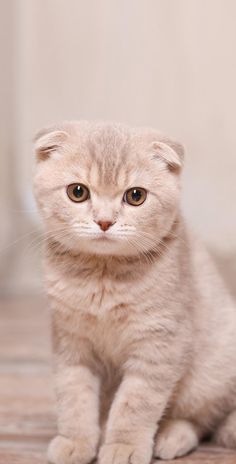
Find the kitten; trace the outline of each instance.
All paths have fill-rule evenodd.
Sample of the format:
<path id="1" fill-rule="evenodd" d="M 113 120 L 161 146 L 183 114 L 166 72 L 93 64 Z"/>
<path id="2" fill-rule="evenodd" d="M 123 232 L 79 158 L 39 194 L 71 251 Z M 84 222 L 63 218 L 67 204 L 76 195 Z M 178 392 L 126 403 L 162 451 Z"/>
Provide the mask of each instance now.
<path id="1" fill-rule="evenodd" d="M 140 128 L 132 129 L 117 124 L 78 122 L 68 122 L 42 131 L 36 136 L 35 143 L 37 162 L 35 177 L 35 195 L 46 227 L 45 268 L 47 287 L 52 309 L 53 340 L 56 364 L 56 384 L 58 407 L 58 436 L 51 441 L 48 453 L 49 462 L 57 464 L 87 464 L 98 456 L 99 464 L 149 464 L 153 456 L 167 460 L 184 455 L 196 447 L 203 437 L 212 433 L 219 444 L 236 448 L 236 309 L 204 249 L 188 229 L 180 213 L 180 176 L 183 163 L 183 147 L 153 130 Z"/>

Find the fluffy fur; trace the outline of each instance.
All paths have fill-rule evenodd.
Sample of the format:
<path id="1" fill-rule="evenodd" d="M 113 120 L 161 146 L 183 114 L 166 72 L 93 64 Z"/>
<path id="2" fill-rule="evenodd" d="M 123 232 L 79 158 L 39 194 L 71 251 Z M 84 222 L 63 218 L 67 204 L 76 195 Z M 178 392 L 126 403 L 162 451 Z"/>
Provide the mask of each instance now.
<path id="1" fill-rule="evenodd" d="M 236 310 L 205 250 L 188 229 L 180 213 L 180 175 L 183 163 L 183 147 L 153 130 L 141 128 L 133 129 L 115 124 L 79 122 L 71 122 L 43 130 L 36 136 L 35 145 L 37 164 L 35 178 L 35 195 L 46 227 L 45 272 L 48 293 L 51 301 L 58 409 L 58 435 L 49 445 L 48 460 L 55 464 L 87 464 L 98 455 L 99 464 L 149 464 L 153 455 L 163 459 L 169 459 L 186 454 L 197 446 L 202 437 L 212 432 L 217 441 L 227 447 L 236 447 Z M 82 203 L 73 203 L 66 194 L 66 186 L 76 182 L 86 185 L 90 191 L 90 199 Z M 140 206 L 131 206 L 123 201 L 124 192 L 131 187 L 141 187 L 147 190 L 147 200 Z M 114 223 L 105 233 L 100 228 L 97 221 L 108 221 Z"/>

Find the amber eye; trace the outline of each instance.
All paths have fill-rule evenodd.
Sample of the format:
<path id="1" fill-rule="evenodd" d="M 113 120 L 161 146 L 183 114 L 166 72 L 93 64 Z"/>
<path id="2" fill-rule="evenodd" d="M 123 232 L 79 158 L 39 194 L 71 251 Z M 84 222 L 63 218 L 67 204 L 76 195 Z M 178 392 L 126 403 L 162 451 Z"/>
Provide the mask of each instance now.
<path id="1" fill-rule="evenodd" d="M 139 187 L 135 187 L 126 191 L 124 195 L 124 201 L 129 204 L 134 206 L 138 206 L 142 204 L 146 199 L 147 195 L 147 191 L 144 189 Z"/>
<path id="2" fill-rule="evenodd" d="M 67 194 L 70 199 L 74 202 L 82 202 L 86 201 L 89 197 L 90 196 L 88 188 L 82 184 L 77 184 L 76 183 L 69 185 L 67 188 Z"/>

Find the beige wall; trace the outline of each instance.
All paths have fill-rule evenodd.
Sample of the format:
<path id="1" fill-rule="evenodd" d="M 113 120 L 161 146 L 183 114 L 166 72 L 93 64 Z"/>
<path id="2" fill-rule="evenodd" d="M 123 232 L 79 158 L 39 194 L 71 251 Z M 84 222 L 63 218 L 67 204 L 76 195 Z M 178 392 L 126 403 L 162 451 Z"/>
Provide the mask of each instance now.
<path id="1" fill-rule="evenodd" d="M 175 136 L 185 143 L 187 150 L 186 169 L 184 179 L 184 208 L 189 219 L 210 245 L 221 253 L 227 254 L 236 251 L 236 209 L 234 201 L 236 197 L 235 109 L 236 105 L 236 55 L 235 51 L 236 39 L 236 0 L 12 0 L 3 4 L 4 9 L 8 11 L 10 26 L 6 31 L 6 36 L 12 37 L 14 49 L 13 68 L 9 67 L 9 80 L 14 82 L 10 105 L 13 116 L 8 122 L 6 134 L 14 132 L 10 157 L 4 147 L 5 159 L 3 166 L 6 180 L 10 158 L 13 166 L 16 194 L 14 203 L 20 203 L 22 210 L 34 208 L 30 194 L 31 152 L 31 138 L 36 129 L 57 120 L 88 118 L 120 120 L 132 124 L 151 125 Z M 16 252 L 14 279 L 20 286 L 34 285 L 35 281 L 30 259 L 27 264 L 22 264 L 22 247 L 19 242 Z M 17 234 L 27 232 L 34 223 L 35 212 L 17 216 L 11 213 L 11 230 L 18 220 Z M 9 199 L 1 192 L 2 210 L 9 210 Z M 0 113 L 7 111 L 9 103 L 6 97 Z M 10 50 L 4 59 L 10 63 Z M 24 270 L 19 283 L 19 268 Z M 9 6 L 13 5 L 13 15 Z M 9 238 L 5 236 L 5 245 Z"/>

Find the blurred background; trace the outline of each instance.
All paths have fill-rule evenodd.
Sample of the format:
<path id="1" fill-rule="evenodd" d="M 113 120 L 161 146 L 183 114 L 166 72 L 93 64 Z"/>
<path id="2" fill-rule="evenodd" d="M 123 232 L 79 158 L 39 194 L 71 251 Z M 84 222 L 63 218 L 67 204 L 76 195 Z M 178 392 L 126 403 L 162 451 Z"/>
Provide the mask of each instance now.
<path id="1" fill-rule="evenodd" d="M 150 125 L 180 140 L 186 147 L 186 164 L 184 176 L 183 208 L 188 219 L 210 248 L 233 290 L 236 266 L 236 152 L 235 110 L 236 106 L 236 0 L 5 0 L 1 0 L 0 30 L 1 64 L 0 87 L 1 96 L 0 155 L 1 159 L 0 178 L 0 295 L 34 294 L 41 291 L 40 251 L 40 224 L 31 190 L 33 162 L 32 141 L 35 132 L 43 126 L 65 119 L 106 119 L 119 121 L 134 125 Z"/>

